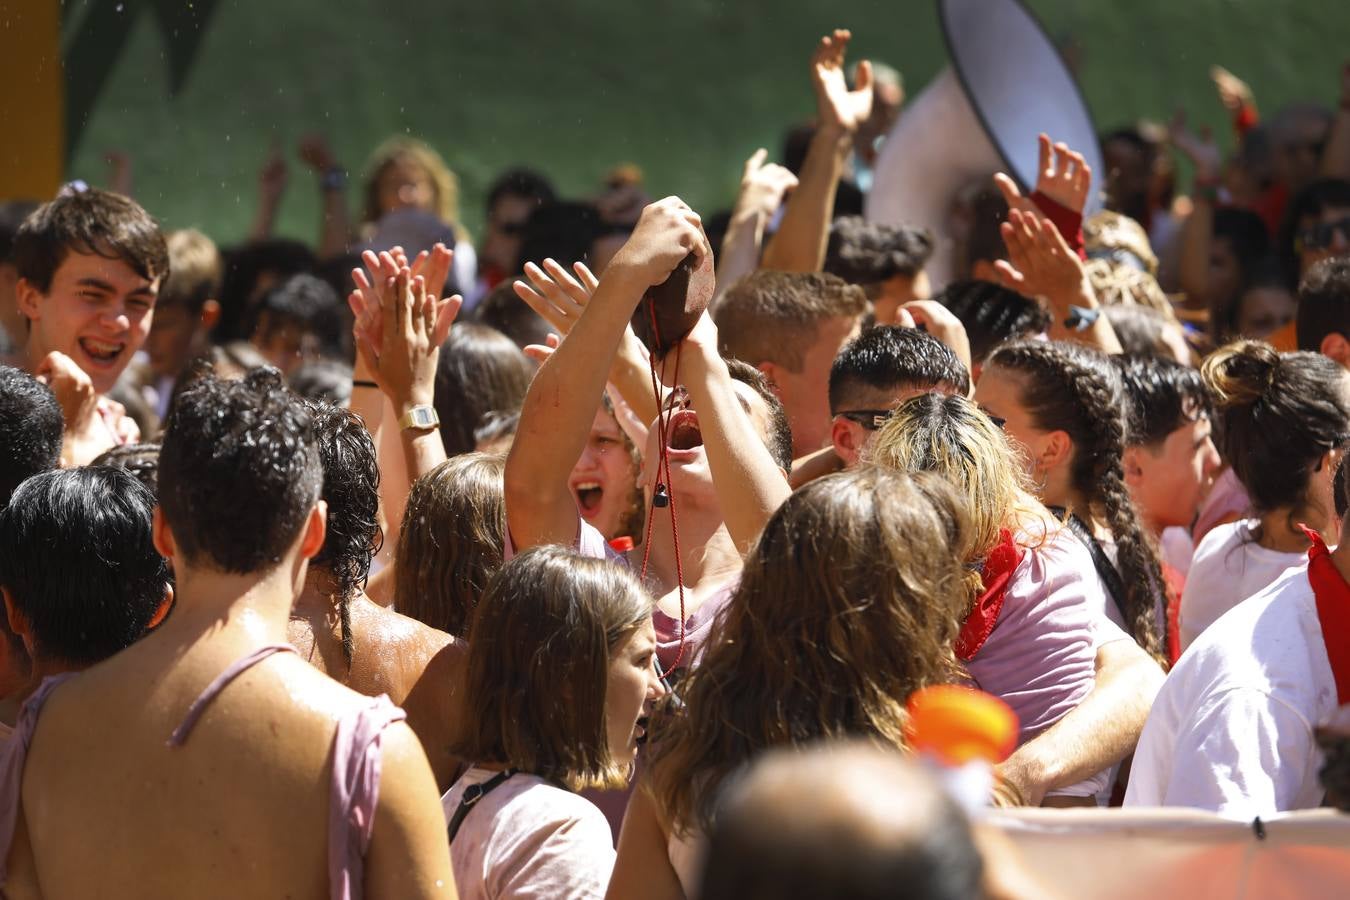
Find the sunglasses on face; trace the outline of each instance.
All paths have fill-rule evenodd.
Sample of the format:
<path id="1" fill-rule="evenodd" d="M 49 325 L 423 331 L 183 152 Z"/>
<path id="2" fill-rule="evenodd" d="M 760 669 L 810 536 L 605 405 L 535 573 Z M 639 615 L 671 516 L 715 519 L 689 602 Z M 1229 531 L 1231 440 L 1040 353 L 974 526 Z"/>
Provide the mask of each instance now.
<path id="1" fill-rule="evenodd" d="M 869 431 L 874 431 L 882 427 L 892 414 L 892 410 L 857 410 L 837 413 L 836 415 L 859 425 Z"/>
<path id="2" fill-rule="evenodd" d="M 1298 236 L 1299 250 L 1319 250 L 1328 248 L 1334 243 L 1337 233 L 1344 240 L 1350 240 L 1350 215 L 1337 221 L 1315 225 L 1300 232 Z"/>

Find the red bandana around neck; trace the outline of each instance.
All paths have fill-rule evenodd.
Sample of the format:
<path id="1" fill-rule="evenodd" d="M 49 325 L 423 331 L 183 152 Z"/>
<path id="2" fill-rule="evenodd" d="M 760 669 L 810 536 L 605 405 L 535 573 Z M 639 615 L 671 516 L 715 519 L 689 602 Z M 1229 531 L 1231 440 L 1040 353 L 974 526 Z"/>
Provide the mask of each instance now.
<path id="1" fill-rule="evenodd" d="M 1350 587 L 1335 566 L 1328 548 L 1320 534 L 1304 525 L 1299 525 L 1312 544 L 1309 550 L 1308 578 L 1314 593 L 1318 617 L 1326 650 L 1336 685 L 1339 705 L 1350 703 Z"/>
<path id="2" fill-rule="evenodd" d="M 978 653 L 992 632 L 999 618 L 1006 593 L 1014 572 L 1024 557 L 1025 550 L 1017 544 L 1011 531 L 1004 528 L 1000 533 L 1000 541 L 987 556 L 981 571 L 984 590 L 977 599 L 962 627 L 956 642 L 956 654 L 964 662 L 968 662 Z"/>

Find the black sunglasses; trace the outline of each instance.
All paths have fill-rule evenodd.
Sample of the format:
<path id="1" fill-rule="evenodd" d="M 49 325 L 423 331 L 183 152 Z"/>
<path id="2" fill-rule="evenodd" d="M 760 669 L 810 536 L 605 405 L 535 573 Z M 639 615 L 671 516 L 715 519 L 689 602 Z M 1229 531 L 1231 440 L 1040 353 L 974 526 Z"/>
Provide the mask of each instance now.
<path id="1" fill-rule="evenodd" d="M 1301 231 L 1298 236 L 1299 250 L 1320 250 L 1331 246 L 1337 233 L 1344 239 L 1350 240 L 1350 215 L 1337 221 L 1315 225 Z"/>
<path id="2" fill-rule="evenodd" d="M 857 410 L 837 413 L 837 415 L 857 424 L 870 431 L 874 431 L 880 428 L 892 414 L 892 410 Z"/>

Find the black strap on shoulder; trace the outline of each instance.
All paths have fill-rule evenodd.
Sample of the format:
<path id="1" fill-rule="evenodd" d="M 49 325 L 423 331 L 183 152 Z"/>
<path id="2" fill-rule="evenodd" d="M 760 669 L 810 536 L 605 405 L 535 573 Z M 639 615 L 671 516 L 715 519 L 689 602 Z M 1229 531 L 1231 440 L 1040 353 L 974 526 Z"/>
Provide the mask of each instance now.
<path id="1" fill-rule="evenodd" d="M 484 782 L 468 786 L 464 792 L 447 828 L 448 840 L 452 843 L 461 827 L 464 820 L 474 807 L 482 798 L 516 774 L 519 770 L 513 769 L 505 769 Z"/>
<path id="2" fill-rule="evenodd" d="M 1125 606 L 1126 590 L 1120 574 L 1088 527 L 1081 518 L 1062 507 L 1048 507 L 1052 514 L 1065 519 L 1070 530 L 1091 555 L 1094 567 L 1121 615 L 1123 621 L 1129 622 L 1125 615 Z"/>

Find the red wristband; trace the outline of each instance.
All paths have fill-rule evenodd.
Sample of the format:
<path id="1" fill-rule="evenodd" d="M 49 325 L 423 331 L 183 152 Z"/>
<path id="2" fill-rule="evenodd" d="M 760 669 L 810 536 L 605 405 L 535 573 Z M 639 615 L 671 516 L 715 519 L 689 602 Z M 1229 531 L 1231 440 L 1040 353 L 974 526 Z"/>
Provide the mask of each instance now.
<path id="1" fill-rule="evenodd" d="M 1063 205 L 1041 192 L 1037 191 L 1031 195 L 1031 199 L 1046 218 L 1052 222 L 1073 251 L 1082 259 L 1086 261 L 1085 242 L 1082 229 L 1083 219 L 1082 214 Z"/>

